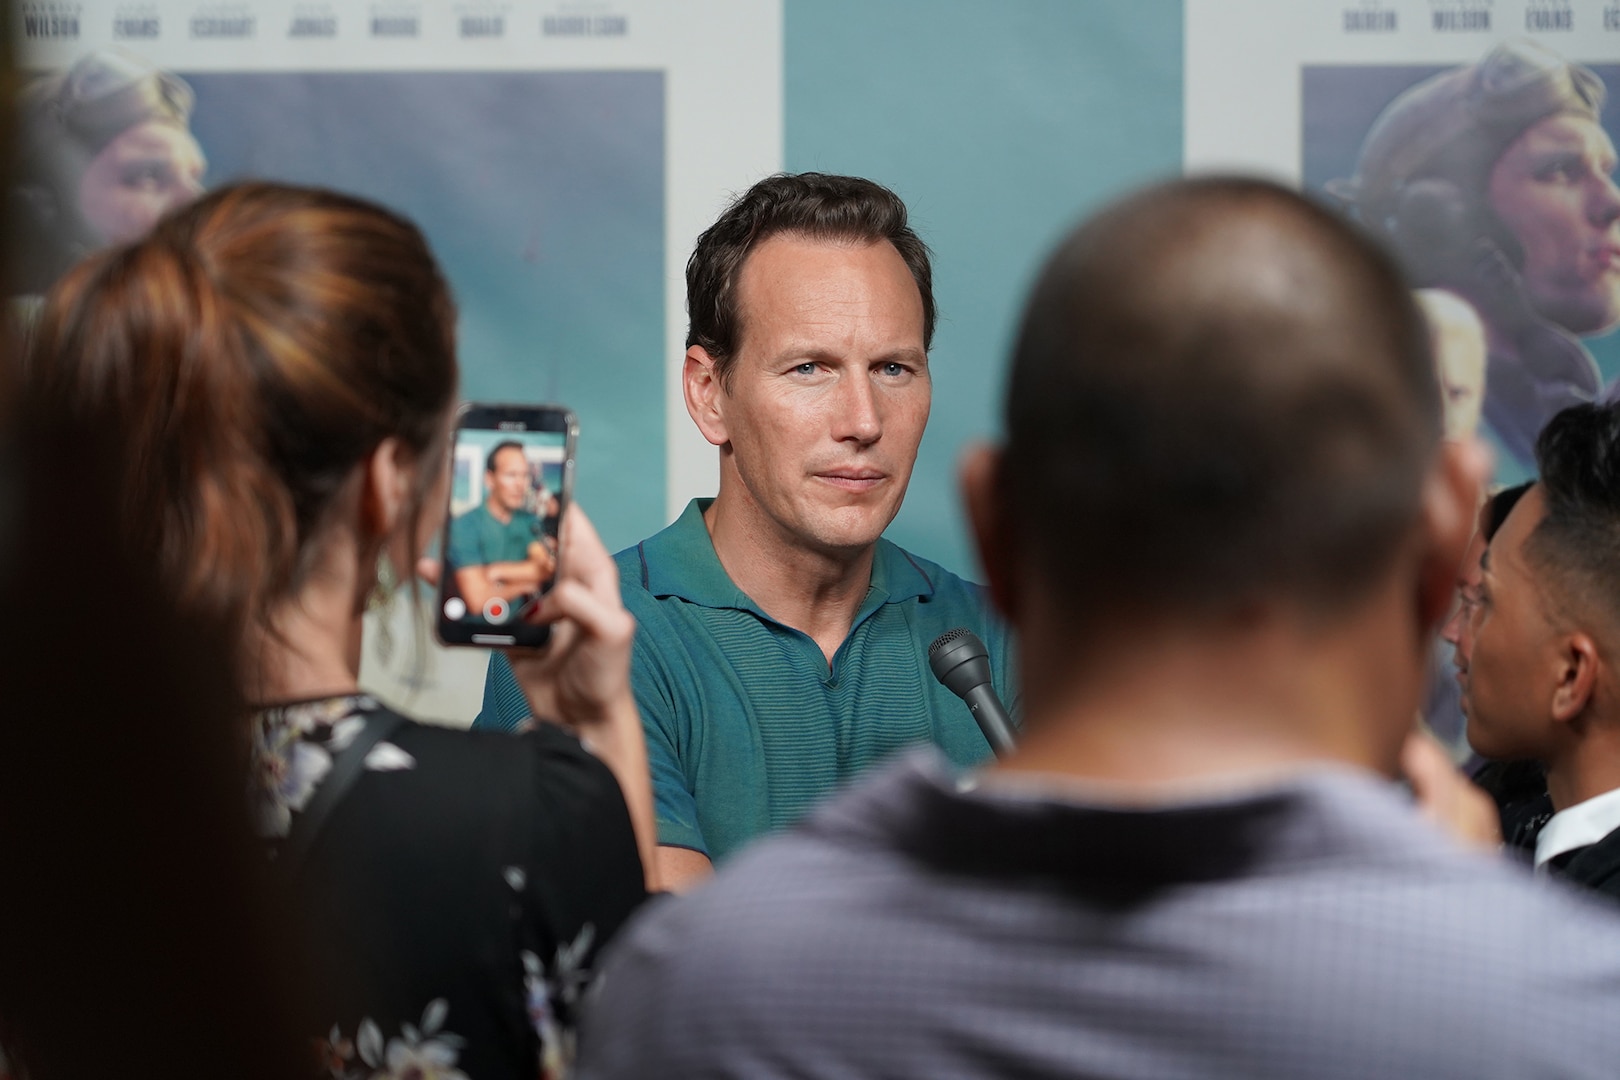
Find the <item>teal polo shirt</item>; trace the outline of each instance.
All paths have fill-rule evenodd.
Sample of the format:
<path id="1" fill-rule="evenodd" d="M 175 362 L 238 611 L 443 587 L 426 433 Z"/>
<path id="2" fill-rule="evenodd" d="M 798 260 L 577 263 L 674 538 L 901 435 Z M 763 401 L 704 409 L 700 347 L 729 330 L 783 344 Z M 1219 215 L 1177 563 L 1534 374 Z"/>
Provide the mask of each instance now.
<path id="1" fill-rule="evenodd" d="M 1014 653 L 1009 633 L 989 611 L 983 589 L 880 538 L 868 593 L 830 666 L 812 637 L 774 621 L 732 582 L 720 564 L 702 517 L 711 500 L 694 500 L 674 525 L 616 556 L 625 606 L 639 621 L 632 662 L 632 684 L 645 728 L 661 844 L 695 849 L 719 863 L 760 834 L 785 826 L 866 769 L 914 743 L 932 742 L 960 767 L 971 767 L 991 757 L 991 750 L 965 704 L 937 682 L 929 669 L 927 648 L 938 635 L 965 625 L 986 642 L 998 695 L 1013 709 Z M 495 653 L 486 680 L 483 707 L 474 727 L 511 729 L 530 712 L 504 658 Z"/>
<path id="2" fill-rule="evenodd" d="M 522 561 L 528 559 L 528 546 L 542 536 L 541 518 L 524 510 L 514 511 L 508 521 L 503 523 L 489 511 L 486 502 L 451 520 L 447 557 L 452 567 L 470 567 L 502 562 Z"/>

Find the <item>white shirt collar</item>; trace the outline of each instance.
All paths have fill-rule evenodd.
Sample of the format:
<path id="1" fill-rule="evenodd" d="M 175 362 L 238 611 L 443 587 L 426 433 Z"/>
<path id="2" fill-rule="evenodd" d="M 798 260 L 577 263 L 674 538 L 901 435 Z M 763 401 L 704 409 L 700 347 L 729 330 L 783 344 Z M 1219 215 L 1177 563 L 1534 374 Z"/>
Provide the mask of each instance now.
<path id="1" fill-rule="evenodd" d="M 1614 789 L 1576 804 L 1554 814 L 1539 833 L 1535 853 L 1535 864 L 1538 870 L 1554 857 L 1580 847 L 1596 843 L 1620 826 L 1620 789 Z"/>

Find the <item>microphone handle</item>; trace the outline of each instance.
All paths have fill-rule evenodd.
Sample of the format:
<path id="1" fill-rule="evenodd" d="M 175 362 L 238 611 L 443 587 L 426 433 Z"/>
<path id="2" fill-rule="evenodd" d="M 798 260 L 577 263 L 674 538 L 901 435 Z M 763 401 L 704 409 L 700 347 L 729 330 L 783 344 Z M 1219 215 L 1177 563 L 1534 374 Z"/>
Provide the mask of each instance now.
<path id="1" fill-rule="evenodd" d="M 1011 720 L 989 683 L 983 683 L 969 689 L 962 697 L 997 757 L 1005 757 L 1013 748 L 1013 737 Z"/>

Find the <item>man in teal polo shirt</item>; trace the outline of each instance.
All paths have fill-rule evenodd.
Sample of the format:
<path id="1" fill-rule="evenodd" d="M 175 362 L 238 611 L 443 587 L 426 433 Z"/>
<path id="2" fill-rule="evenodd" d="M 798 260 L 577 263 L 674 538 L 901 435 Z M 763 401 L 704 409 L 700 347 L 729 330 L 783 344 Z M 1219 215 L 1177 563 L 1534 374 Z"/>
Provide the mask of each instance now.
<path id="1" fill-rule="evenodd" d="M 459 594 L 472 612 L 483 612 L 491 599 L 509 600 L 536 592 L 555 570 L 555 558 L 542 539 L 542 519 L 525 509 L 532 485 L 530 465 L 520 442 L 503 441 L 492 448 L 486 459 L 485 485 L 488 495 L 484 502 L 451 521 L 446 556 Z"/>
<path id="2" fill-rule="evenodd" d="M 700 239 L 687 267 L 690 327 L 682 380 L 688 412 L 720 457 L 720 491 L 714 500 L 695 500 L 672 526 L 616 556 L 626 605 L 639 622 L 632 677 L 647 736 L 659 824 L 660 877 L 670 888 L 685 888 L 754 837 L 794 821 L 816 801 L 901 747 L 929 740 L 964 767 L 989 757 L 989 747 L 964 704 L 932 679 L 927 646 L 947 630 L 966 626 L 987 643 L 998 694 L 1007 701 L 1013 665 L 1007 633 L 985 608 L 978 588 L 880 537 L 900 507 L 928 416 L 932 390 L 927 354 L 935 319 L 928 250 L 907 223 L 905 206 L 893 193 L 867 180 L 805 173 L 766 178 L 740 197 Z M 528 711 L 503 659 L 495 656 L 478 727 L 515 727 Z"/>

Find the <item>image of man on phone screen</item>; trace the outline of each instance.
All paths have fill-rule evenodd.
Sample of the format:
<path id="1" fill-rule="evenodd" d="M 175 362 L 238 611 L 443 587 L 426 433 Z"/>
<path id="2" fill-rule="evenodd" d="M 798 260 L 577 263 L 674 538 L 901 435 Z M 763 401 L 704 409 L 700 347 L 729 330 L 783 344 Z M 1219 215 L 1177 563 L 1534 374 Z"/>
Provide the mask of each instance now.
<path id="1" fill-rule="evenodd" d="M 520 442 L 506 440 L 493 447 L 487 457 L 484 478 L 486 497 L 482 503 L 453 520 L 450 527 L 447 557 L 456 587 L 471 612 L 484 612 L 492 599 L 510 600 L 537 592 L 555 570 L 555 556 L 543 539 L 542 519 L 528 509 L 532 485 L 530 464 Z"/>

